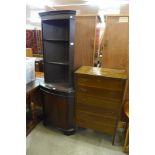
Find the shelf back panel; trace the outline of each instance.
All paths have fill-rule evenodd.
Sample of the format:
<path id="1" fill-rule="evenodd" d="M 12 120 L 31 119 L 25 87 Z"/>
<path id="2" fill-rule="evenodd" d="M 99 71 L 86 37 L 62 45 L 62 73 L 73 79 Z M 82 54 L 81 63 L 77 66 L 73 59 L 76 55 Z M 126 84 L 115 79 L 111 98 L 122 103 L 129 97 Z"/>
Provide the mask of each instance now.
<path id="1" fill-rule="evenodd" d="M 69 69 L 68 71 L 68 66 L 63 65 L 51 64 L 46 63 L 44 64 L 45 78 L 45 82 L 50 83 L 58 83 L 56 82 L 68 83 L 68 75 Z"/>
<path id="2" fill-rule="evenodd" d="M 54 39 L 61 40 L 69 40 L 69 20 L 51 20 L 47 21 L 43 21 L 42 23 L 43 37 L 43 39 L 51 40 L 50 39 L 52 40 Z"/>
<path id="3" fill-rule="evenodd" d="M 56 62 L 66 62 L 66 64 L 69 60 L 69 55 L 68 51 L 69 47 L 68 46 L 68 42 L 54 42 L 44 41 L 44 61 L 47 62 L 53 61 Z"/>

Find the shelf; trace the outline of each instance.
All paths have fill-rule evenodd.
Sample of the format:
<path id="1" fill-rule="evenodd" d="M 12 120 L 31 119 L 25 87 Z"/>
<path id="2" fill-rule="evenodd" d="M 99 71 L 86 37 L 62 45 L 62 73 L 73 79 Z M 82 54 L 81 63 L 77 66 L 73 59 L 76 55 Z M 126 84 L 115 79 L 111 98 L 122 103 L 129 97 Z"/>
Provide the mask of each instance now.
<path id="1" fill-rule="evenodd" d="M 56 39 L 45 39 L 44 37 L 43 41 L 49 41 L 53 42 L 51 41 L 60 42 L 69 42 L 69 40 Z"/>
<path id="2" fill-rule="evenodd" d="M 67 62 L 57 62 L 52 61 L 48 62 L 44 62 L 50 64 L 63 65 L 69 65 L 69 63 Z"/>
<path id="3" fill-rule="evenodd" d="M 49 63 L 44 63 L 45 80 L 48 84 L 48 82 L 58 82 L 63 81 L 64 83 L 68 83 L 69 77 L 68 78 L 69 69 L 68 65 L 65 65 L 68 63 L 54 62 L 49 62 L 51 63 L 47 62 Z"/>
<path id="4" fill-rule="evenodd" d="M 51 89 L 51 91 L 54 90 L 64 92 L 74 92 L 74 89 L 71 87 L 69 87 L 68 83 L 67 83 L 60 81 L 58 82 L 46 83 L 44 82 L 40 83 L 40 86 L 46 88 L 50 91 Z M 52 89 L 55 88 L 57 89 Z"/>
<path id="5" fill-rule="evenodd" d="M 57 84 L 61 83 L 64 83 L 68 86 L 63 86 L 66 87 L 72 85 L 73 74 L 72 71 L 73 69 L 74 49 L 72 45 L 74 45 L 74 34 L 75 28 L 74 30 L 75 24 L 75 17 L 74 13 L 66 12 L 66 14 L 61 14 L 61 10 L 59 13 L 59 11 L 55 13 L 51 12 L 50 14 L 46 13 L 45 12 L 46 15 L 41 16 L 42 22 L 41 24 L 42 28 L 42 38 L 43 44 L 44 72 L 45 82 L 48 83 L 57 83 Z M 72 19 L 72 20 L 69 19 L 73 18 Z"/>
<path id="6" fill-rule="evenodd" d="M 49 40 L 51 40 L 51 37 L 55 39 L 53 40 L 69 40 L 69 21 L 63 20 L 56 21 L 58 20 L 53 21 L 49 20 L 50 21 L 44 21 L 42 24 L 43 38 Z"/>
<path id="7" fill-rule="evenodd" d="M 44 61 L 47 62 L 68 62 L 69 60 L 69 54 L 68 52 L 69 46 L 68 42 L 52 42 L 44 41 L 44 45 L 43 43 L 44 49 Z"/>

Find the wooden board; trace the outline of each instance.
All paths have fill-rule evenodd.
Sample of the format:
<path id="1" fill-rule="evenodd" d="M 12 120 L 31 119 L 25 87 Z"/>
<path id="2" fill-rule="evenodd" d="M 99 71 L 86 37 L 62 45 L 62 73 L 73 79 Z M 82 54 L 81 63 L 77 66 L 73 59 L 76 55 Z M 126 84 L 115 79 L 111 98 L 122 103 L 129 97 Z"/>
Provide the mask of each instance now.
<path id="1" fill-rule="evenodd" d="M 75 47 L 74 64 L 74 69 L 76 69 L 83 65 L 89 66 L 93 66 L 93 60 L 95 49 L 95 45 L 96 39 L 95 41 L 96 32 L 97 16 L 76 16 L 75 41 Z"/>
<path id="2" fill-rule="evenodd" d="M 118 16 L 111 16 L 107 15 L 109 16 L 105 16 L 106 27 L 101 46 L 102 54 L 103 54 L 102 61 L 102 67 L 117 69 L 123 69 L 126 71 L 128 78 L 129 76 L 129 25 L 128 20 L 125 20 L 125 18 L 129 19 L 129 16 L 120 15 Z M 129 100 L 129 81 L 127 81 L 126 92 L 126 94 L 124 100 Z M 123 114 L 122 117 L 123 119 Z"/>
<path id="3" fill-rule="evenodd" d="M 109 23 L 106 27 L 103 44 L 104 46 L 103 52 L 103 56 L 102 67 L 120 69 L 125 69 L 127 72 L 128 74 L 129 58 L 128 60 L 129 54 L 129 46 L 128 48 L 129 42 L 128 43 L 129 34 L 129 27 L 128 23 Z"/>

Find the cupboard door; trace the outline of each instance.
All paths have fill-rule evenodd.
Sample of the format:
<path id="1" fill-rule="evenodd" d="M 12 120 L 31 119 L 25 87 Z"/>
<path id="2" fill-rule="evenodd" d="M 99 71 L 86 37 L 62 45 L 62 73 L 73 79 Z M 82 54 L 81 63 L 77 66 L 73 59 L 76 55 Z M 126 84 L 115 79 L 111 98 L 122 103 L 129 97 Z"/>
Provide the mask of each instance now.
<path id="1" fill-rule="evenodd" d="M 56 104 L 54 104 L 55 100 L 51 100 L 55 98 L 54 97 L 53 95 L 50 95 L 46 93 L 44 93 L 43 96 L 44 102 L 43 106 L 44 114 L 44 119 L 46 124 L 48 125 L 50 124 L 55 125 L 57 120 L 57 114 L 56 110 L 57 112 Z"/>
<path id="2" fill-rule="evenodd" d="M 68 119 L 67 115 L 68 111 L 68 107 L 67 98 L 65 97 L 57 97 L 59 96 L 56 97 L 57 103 L 56 101 L 57 105 L 57 115 L 58 117 L 57 122 L 57 126 L 61 128 L 67 128 L 68 126 Z"/>
<path id="3" fill-rule="evenodd" d="M 56 94 L 49 94 L 44 92 L 44 115 L 45 123 L 48 125 L 54 125 L 59 128 L 67 128 L 68 125 L 67 120 L 67 108 L 68 110 L 67 98 L 64 96 L 59 96 Z"/>

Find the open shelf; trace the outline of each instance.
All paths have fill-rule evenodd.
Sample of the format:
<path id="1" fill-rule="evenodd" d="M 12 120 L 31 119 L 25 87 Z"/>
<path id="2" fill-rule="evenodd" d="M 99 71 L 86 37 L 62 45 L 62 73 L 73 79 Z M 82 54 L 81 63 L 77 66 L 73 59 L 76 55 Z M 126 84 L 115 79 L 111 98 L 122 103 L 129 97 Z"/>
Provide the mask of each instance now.
<path id="1" fill-rule="evenodd" d="M 69 84 L 65 82 L 63 82 L 59 81 L 61 82 L 56 82 L 50 83 L 52 82 L 48 83 L 43 83 L 45 82 L 40 83 L 40 86 L 46 88 L 51 91 L 51 89 L 52 91 L 54 87 L 56 89 L 54 90 L 65 92 L 73 92 L 73 88 L 69 86 Z"/>
<path id="2" fill-rule="evenodd" d="M 44 44 L 44 61 L 47 62 L 68 62 L 69 60 L 69 54 L 68 49 L 69 51 L 69 46 L 68 42 L 54 42 L 44 41 L 43 46 Z"/>
<path id="3" fill-rule="evenodd" d="M 69 40 L 65 40 L 59 39 L 49 38 L 51 39 L 43 39 L 43 41 L 48 41 L 51 42 L 49 41 L 54 42 L 69 42 Z"/>
<path id="4" fill-rule="evenodd" d="M 57 62 L 52 61 L 48 62 L 45 62 L 51 64 L 64 65 L 69 65 L 69 62 Z"/>
<path id="5" fill-rule="evenodd" d="M 46 75 L 45 78 L 45 80 L 48 84 L 48 82 L 53 83 L 59 83 L 57 82 L 64 83 L 68 83 L 68 79 L 69 81 L 68 77 L 69 71 L 69 67 L 66 65 L 60 65 L 48 63 L 45 63 L 44 66 L 44 71 Z"/>
<path id="6" fill-rule="evenodd" d="M 43 34 L 43 38 L 48 40 L 52 40 L 50 39 L 54 38 L 54 40 L 69 40 L 69 20 L 65 19 L 63 20 L 50 20 L 44 21 L 42 22 Z"/>
<path id="7" fill-rule="evenodd" d="M 45 13 L 40 13 L 40 14 L 42 21 L 42 31 L 43 51 L 44 71 L 45 83 L 56 83 L 62 85 L 62 83 L 64 83 L 69 86 L 73 86 L 73 72 L 74 52 L 74 46 L 75 17 L 75 11 L 71 12 L 65 11 L 54 11 L 43 14 Z"/>

